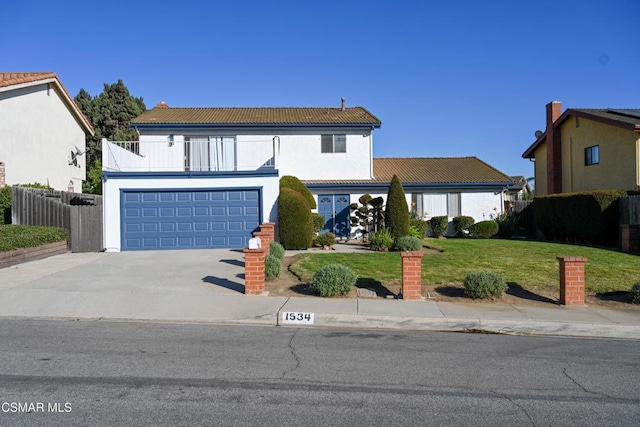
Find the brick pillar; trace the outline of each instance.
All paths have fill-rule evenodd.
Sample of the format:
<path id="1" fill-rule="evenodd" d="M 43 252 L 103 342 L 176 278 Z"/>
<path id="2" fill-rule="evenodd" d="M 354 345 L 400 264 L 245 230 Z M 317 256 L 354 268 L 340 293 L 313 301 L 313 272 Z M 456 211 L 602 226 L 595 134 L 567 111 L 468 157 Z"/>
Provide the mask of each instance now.
<path id="1" fill-rule="evenodd" d="M 621 228 L 621 248 L 622 252 L 629 253 L 635 253 L 640 252 L 640 225 L 634 225 L 624 224 L 620 226 Z"/>
<path id="2" fill-rule="evenodd" d="M 421 291 L 421 260 L 424 255 L 420 252 L 401 252 L 402 262 L 402 299 L 407 300 L 422 300 Z"/>
<path id="3" fill-rule="evenodd" d="M 560 286 L 560 302 L 562 305 L 583 306 L 585 302 L 585 283 L 584 268 L 587 258 L 579 257 L 557 257 L 559 264 Z"/>
<path id="4" fill-rule="evenodd" d="M 6 183 L 6 179 L 5 172 L 6 172 L 5 165 L 3 162 L 0 162 L 0 188 L 1 188 L 5 187 Z"/>
<path id="5" fill-rule="evenodd" d="M 269 251 L 269 241 L 270 237 L 268 233 L 263 231 L 254 231 L 252 236 L 260 238 L 261 242 L 261 247 L 265 249 L 268 255 Z"/>
<path id="6" fill-rule="evenodd" d="M 268 242 L 262 244 L 268 247 L 271 242 L 275 241 L 275 223 L 271 222 L 267 222 L 260 225 L 260 231 L 266 233 L 268 236 Z"/>
<path id="7" fill-rule="evenodd" d="M 265 273 L 265 257 L 267 253 L 264 247 L 259 249 L 251 249 L 245 248 L 243 251 L 245 258 L 245 294 L 250 295 L 261 295 L 264 293 Z"/>

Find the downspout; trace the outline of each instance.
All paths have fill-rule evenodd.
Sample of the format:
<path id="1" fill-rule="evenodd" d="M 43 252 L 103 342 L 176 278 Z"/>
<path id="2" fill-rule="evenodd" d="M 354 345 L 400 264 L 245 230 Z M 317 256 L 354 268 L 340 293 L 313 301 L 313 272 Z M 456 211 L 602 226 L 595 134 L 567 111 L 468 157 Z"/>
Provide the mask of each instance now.
<path id="1" fill-rule="evenodd" d="M 373 129 L 372 127 L 369 136 L 370 157 L 370 178 L 373 179 L 375 178 L 373 168 L 373 142 L 372 137 L 373 133 Z"/>

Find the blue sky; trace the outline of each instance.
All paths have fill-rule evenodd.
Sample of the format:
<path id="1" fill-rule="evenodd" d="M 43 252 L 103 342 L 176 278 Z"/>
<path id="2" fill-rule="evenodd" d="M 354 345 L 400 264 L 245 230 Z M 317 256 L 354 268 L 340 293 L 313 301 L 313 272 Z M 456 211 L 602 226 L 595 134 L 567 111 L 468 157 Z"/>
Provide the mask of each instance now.
<path id="1" fill-rule="evenodd" d="M 638 87 L 640 72 L 640 2 L 636 0 L 533 0 L 528 2 L 461 0 L 455 2 L 326 0 L 322 2 L 286 1 L 119 1 L 27 1 L 4 4 L 0 18 L 0 71 L 55 71 L 74 97 L 82 87 L 95 96 L 101 92 L 104 84 L 122 79 L 133 95 L 143 97 L 149 109 L 162 100 L 173 106 L 339 106 L 343 96 L 349 106 L 362 105 L 382 120 L 382 128 L 374 133 L 375 157 L 443 157 L 476 156 L 509 175 L 533 176 L 533 164 L 520 156 L 534 140 L 534 132 L 545 127 L 545 104 L 556 99 L 563 102 L 563 108 L 639 108 Z"/>

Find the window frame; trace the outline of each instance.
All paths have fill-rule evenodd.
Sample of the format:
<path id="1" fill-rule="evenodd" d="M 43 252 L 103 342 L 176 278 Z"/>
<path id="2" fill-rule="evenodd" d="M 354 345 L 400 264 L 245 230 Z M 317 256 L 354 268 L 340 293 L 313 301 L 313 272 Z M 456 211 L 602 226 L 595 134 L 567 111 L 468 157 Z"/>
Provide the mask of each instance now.
<path id="1" fill-rule="evenodd" d="M 587 166 L 596 165 L 600 163 L 599 145 L 593 145 L 584 149 L 584 165 Z"/>
<path id="2" fill-rule="evenodd" d="M 346 134 L 321 134 L 321 154 L 340 153 L 347 153 L 347 141 Z M 331 151 L 328 150 L 328 145 L 329 141 L 326 139 L 331 138 Z M 340 137 L 340 142 L 335 140 Z M 338 151 L 337 148 L 342 148 Z M 340 144 L 339 147 L 336 143 Z"/>

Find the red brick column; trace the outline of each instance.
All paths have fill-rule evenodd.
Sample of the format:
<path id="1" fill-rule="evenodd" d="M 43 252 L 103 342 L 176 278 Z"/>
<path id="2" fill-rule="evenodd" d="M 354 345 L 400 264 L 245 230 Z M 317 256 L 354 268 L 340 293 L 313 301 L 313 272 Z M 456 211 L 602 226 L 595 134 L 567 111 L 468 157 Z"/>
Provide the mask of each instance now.
<path id="1" fill-rule="evenodd" d="M 421 260 L 424 255 L 420 252 L 401 252 L 402 262 L 402 299 L 407 300 L 422 300 L 421 289 Z"/>
<path id="2" fill-rule="evenodd" d="M 585 302 L 585 286 L 584 265 L 588 258 L 581 257 L 557 257 L 559 262 L 560 280 L 560 302 L 562 305 L 583 306 Z"/>
<path id="3" fill-rule="evenodd" d="M 250 295 L 261 295 L 264 293 L 265 273 L 265 257 L 268 251 L 263 247 L 259 249 L 251 249 L 245 248 L 243 251 L 245 258 L 245 294 Z"/>
<path id="4" fill-rule="evenodd" d="M 260 232 L 266 233 L 268 237 L 268 241 L 265 242 L 265 239 L 263 239 L 263 246 L 264 246 L 268 247 L 271 242 L 275 241 L 275 223 L 271 222 L 267 222 L 260 225 Z"/>
<path id="5" fill-rule="evenodd" d="M 263 231 L 254 231 L 252 236 L 260 238 L 261 242 L 261 247 L 265 249 L 268 255 L 269 251 L 269 239 L 270 237 L 268 233 Z"/>

